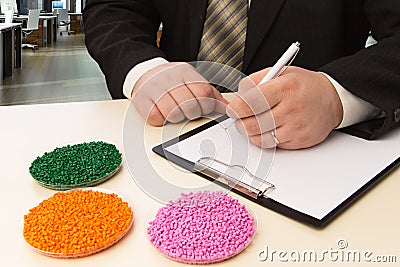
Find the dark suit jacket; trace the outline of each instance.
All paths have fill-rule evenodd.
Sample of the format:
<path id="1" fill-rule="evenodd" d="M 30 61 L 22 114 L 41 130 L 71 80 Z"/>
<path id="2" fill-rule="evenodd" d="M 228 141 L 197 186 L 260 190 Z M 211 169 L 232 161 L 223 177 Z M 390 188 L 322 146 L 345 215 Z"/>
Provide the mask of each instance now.
<path id="1" fill-rule="evenodd" d="M 248 18 L 248 25 L 243 70 L 246 75 L 272 65 L 289 44 L 297 40 L 301 42 L 302 48 L 294 64 L 298 66 L 327 73 L 353 94 L 373 104 L 385 113 L 385 118 L 372 120 L 349 127 L 343 130 L 368 139 L 375 138 L 398 126 L 400 122 L 400 0 L 252 0 Z M 122 87 L 126 75 L 132 67 L 141 62 L 156 57 L 163 57 L 170 61 L 196 61 L 208 0 L 88 0 L 83 14 L 86 38 L 86 44 L 91 55 L 99 64 L 106 77 L 108 88 L 113 98 L 123 98 Z M 160 49 L 156 45 L 156 33 L 160 23 L 164 23 Z M 367 49 L 364 49 L 369 30 L 378 43 Z"/>

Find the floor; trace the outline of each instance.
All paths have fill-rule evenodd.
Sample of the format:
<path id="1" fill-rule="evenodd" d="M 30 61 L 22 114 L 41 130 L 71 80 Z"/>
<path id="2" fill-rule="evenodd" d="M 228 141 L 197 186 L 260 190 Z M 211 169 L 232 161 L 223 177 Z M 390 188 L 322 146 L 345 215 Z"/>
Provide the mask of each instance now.
<path id="1" fill-rule="evenodd" d="M 14 76 L 5 78 L 1 87 L 0 85 L 0 105 L 12 105 L 67 102 L 102 100 L 111 99 L 106 86 L 104 77 L 96 62 L 91 58 L 84 44 L 84 34 L 69 35 L 58 36 L 57 42 L 48 47 L 40 47 L 35 53 L 30 49 L 24 49 L 22 55 L 22 69 L 15 69 Z"/>

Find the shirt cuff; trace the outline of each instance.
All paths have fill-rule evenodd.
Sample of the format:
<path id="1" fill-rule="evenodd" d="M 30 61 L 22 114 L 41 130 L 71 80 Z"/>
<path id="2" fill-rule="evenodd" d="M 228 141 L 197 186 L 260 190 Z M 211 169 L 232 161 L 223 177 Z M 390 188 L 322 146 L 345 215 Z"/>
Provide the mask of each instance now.
<path id="1" fill-rule="evenodd" d="M 163 58 L 159 57 L 158 57 L 140 63 L 135 66 L 130 70 L 126 76 L 123 86 L 123 94 L 129 99 L 133 98 L 132 97 L 132 92 L 135 85 L 138 80 L 148 71 L 158 66 L 169 62 Z"/>
<path id="2" fill-rule="evenodd" d="M 337 92 L 341 101 L 343 109 L 343 118 L 341 123 L 336 129 L 342 128 L 379 116 L 380 112 L 378 108 L 362 99 L 354 95 L 348 91 L 335 80 L 326 73 L 321 72 L 331 83 L 333 85 Z"/>

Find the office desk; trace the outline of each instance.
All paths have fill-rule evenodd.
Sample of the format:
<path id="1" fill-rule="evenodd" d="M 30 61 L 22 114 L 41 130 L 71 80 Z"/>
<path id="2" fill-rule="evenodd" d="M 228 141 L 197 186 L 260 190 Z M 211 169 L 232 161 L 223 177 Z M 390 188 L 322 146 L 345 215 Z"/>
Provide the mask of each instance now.
<path id="1" fill-rule="evenodd" d="M 76 33 L 80 33 L 83 32 L 83 26 L 82 17 L 82 13 L 69 13 L 71 25 L 70 23 L 70 30 Z"/>
<path id="2" fill-rule="evenodd" d="M 75 33 L 81 33 L 83 32 L 83 28 L 82 13 L 70 12 L 68 14 L 70 18 L 70 27 L 69 25 L 70 31 L 72 31 Z M 52 15 L 54 14 L 52 13 L 40 13 L 45 16 Z M 58 15 L 58 12 L 55 13 Z"/>
<path id="3" fill-rule="evenodd" d="M 127 198 L 131 202 L 135 212 L 134 228 L 119 242 L 103 252 L 87 257 L 74 260 L 53 259 L 36 253 L 25 244 L 22 235 L 22 225 L 23 215 L 42 200 L 52 195 L 56 192 L 42 187 L 30 177 L 28 168 L 34 159 L 45 152 L 64 145 L 95 140 L 101 140 L 115 144 L 120 151 L 124 151 L 123 138 L 124 116 L 127 111 L 136 132 L 146 130 L 145 138 L 148 155 L 154 166 L 163 176 L 178 183 L 183 181 L 188 187 L 208 182 L 204 179 L 189 173 L 184 173 L 150 151 L 151 147 L 159 143 L 163 128 L 145 127 L 142 118 L 132 109 L 126 110 L 129 104 L 128 100 L 0 107 L 0 143 L 1 151 L 0 155 L 2 184 L 0 194 L 2 217 L 0 231 L 1 240 L 0 250 L 3 266 L 96 266 L 185 266 L 166 258 L 156 251 L 147 239 L 146 230 L 148 223 L 162 205 L 140 190 L 132 178 L 125 162 L 120 170 L 113 178 L 99 186 L 116 191 Z M 254 212 L 258 218 L 259 227 L 253 241 L 247 249 L 232 259 L 215 265 L 220 266 L 287 266 L 287 262 L 281 262 L 278 257 L 278 251 L 287 252 L 313 250 L 319 254 L 334 249 L 339 251 L 337 241 L 348 242 L 348 250 L 364 252 L 371 251 L 373 257 L 380 255 L 389 255 L 396 256 L 397 263 L 387 264 L 383 266 L 397 266 L 400 259 L 399 249 L 400 231 L 400 215 L 398 211 L 400 180 L 400 169 L 397 169 L 331 223 L 325 229 L 315 229 L 287 218 L 255 204 L 232 193 L 232 196 L 237 198 Z M 364 266 L 365 262 L 355 263 L 330 260 L 327 256 L 319 265 L 330 266 Z M 258 259 L 259 252 L 267 248 L 269 253 L 276 252 L 263 262 Z M 295 262 L 295 266 L 310 266 L 310 261 Z M 133 140 L 135 147 L 143 146 L 143 140 Z M 170 125 L 163 130 L 179 129 L 180 125 Z M 188 125 L 185 130 L 199 123 L 194 121 Z M 369 263 L 368 266 L 381 266 Z M 266 256 L 261 253 L 260 259 Z"/>
<path id="4" fill-rule="evenodd" d="M 53 41 L 54 42 L 57 42 L 57 16 L 50 15 L 52 16 L 45 15 L 41 15 L 39 18 L 39 22 L 45 30 L 44 29 L 45 34 L 43 34 L 43 37 L 46 38 L 46 45 L 51 45 Z"/>
<path id="5" fill-rule="evenodd" d="M 4 23 L 0 23 L 0 30 L 1 34 L 0 47 L 1 59 L 0 63 L 1 67 L 0 76 L 0 85 L 3 81 L 3 77 L 7 77 L 12 75 L 14 71 L 14 68 L 21 68 L 21 55 L 22 51 L 21 44 L 21 23 L 14 23 L 8 24 Z"/>
<path id="6" fill-rule="evenodd" d="M 39 21 L 38 30 L 34 30 L 31 34 L 27 35 L 27 42 L 37 44 L 40 48 L 45 46 L 53 44 L 51 43 L 57 41 L 57 16 L 49 15 L 39 15 Z M 19 21 L 25 25 L 28 19 L 28 15 L 20 15 L 13 18 L 14 21 Z"/>

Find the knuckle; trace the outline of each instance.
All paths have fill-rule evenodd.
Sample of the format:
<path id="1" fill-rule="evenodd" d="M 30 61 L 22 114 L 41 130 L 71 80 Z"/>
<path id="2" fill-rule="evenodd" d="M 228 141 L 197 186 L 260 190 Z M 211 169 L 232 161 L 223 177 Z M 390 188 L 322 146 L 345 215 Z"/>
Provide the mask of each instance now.
<path id="1" fill-rule="evenodd" d="M 297 86 L 299 83 L 299 79 L 297 75 L 295 74 L 288 74 L 286 78 L 286 82 L 288 87 L 291 89 L 297 88 Z"/>
<path id="2" fill-rule="evenodd" d="M 299 119 L 300 117 L 300 120 L 295 120 L 296 125 L 299 125 L 304 126 L 305 124 L 304 120 L 308 117 L 305 116 L 306 113 L 305 112 L 308 107 L 307 101 L 302 98 L 303 97 L 298 97 L 292 101 L 291 102 L 287 107 L 288 114 L 292 115 L 290 116 L 295 116 Z"/>
<path id="3" fill-rule="evenodd" d="M 191 71 L 195 70 L 195 68 L 190 64 L 186 62 L 180 62 L 179 64 L 184 70 Z"/>
<path id="4" fill-rule="evenodd" d="M 241 79 L 238 85 L 238 92 L 245 92 L 252 88 L 256 86 L 254 82 L 249 78 L 251 77 L 246 77 L 242 79 Z"/>
<path id="5" fill-rule="evenodd" d="M 244 78 L 239 81 L 238 87 L 239 91 L 240 89 L 244 89 L 247 83 L 247 81 L 248 77 L 246 77 Z"/>
<path id="6" fill-rule="evenodd" d="M 291 116 L 295 116 L 293 115 L 298 114 L 300 109 L 298 104 L 293 104 L 295 105 L 290 105 L 288 108 L 288 114 L 290 114 Z M 298 124 L 298 121 L 295 121 L 296 125 Z"/>
<path id="7" fill-rule="evenodd" d="M 202 85 L 200 86 L 196 86 L 193 91 L 194 95 L 198 98 L 214 98 L 213 90 L 211 86 L 209 85 Z"/>
<path id="8" fill-rule="evenodd" d="M 247 125 L 246 129 L 249 135 L 253 135 L 260 134 L 261 129 L 260 122 L 256 120 L 253 121 Z"/>

